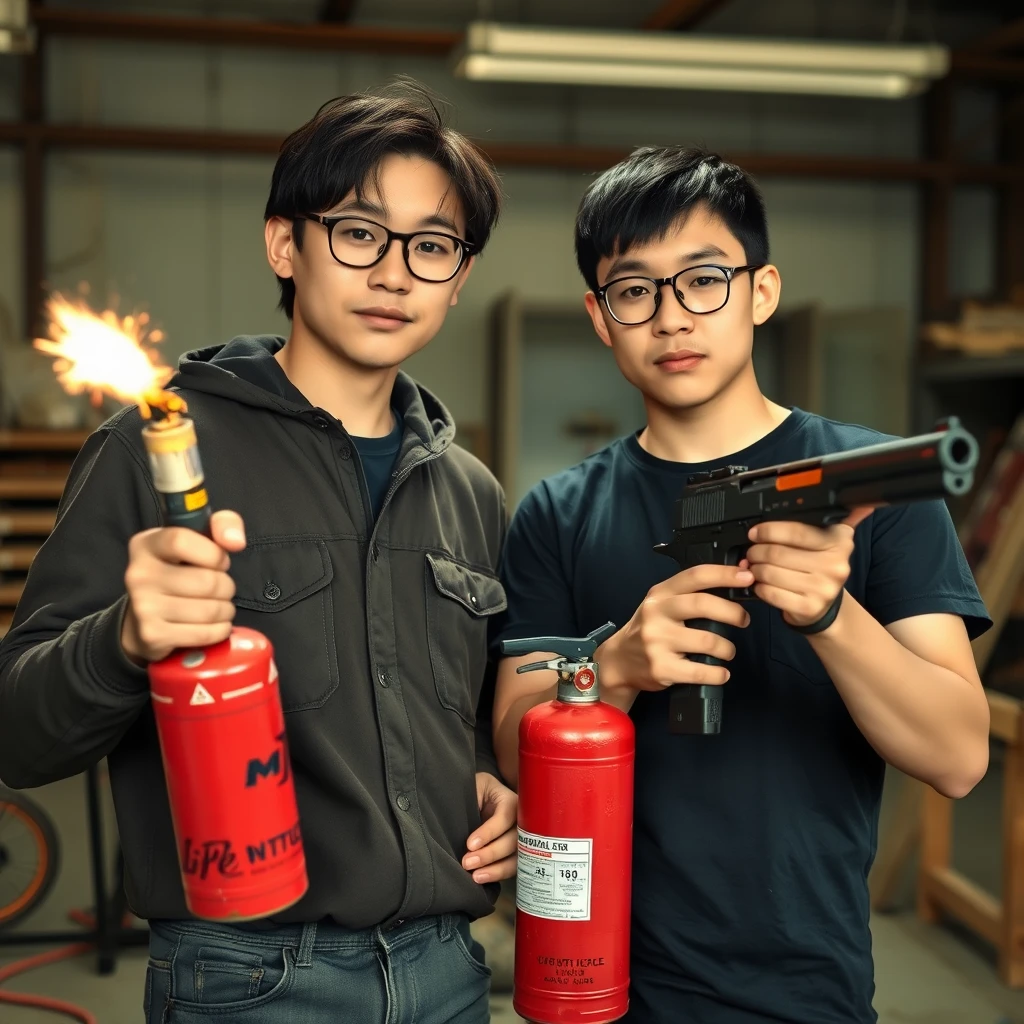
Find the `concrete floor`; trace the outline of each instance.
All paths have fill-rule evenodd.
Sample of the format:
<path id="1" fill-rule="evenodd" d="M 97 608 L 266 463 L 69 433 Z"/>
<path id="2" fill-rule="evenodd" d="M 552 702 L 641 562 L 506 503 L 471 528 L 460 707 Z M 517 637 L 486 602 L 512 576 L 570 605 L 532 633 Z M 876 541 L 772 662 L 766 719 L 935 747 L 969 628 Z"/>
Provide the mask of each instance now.
<path id="1" fill-rule="evenodd" d="M 995 973 L 993 952 L 955 927 L 932 928 L 921 925 L 911 913 L 913 878 L 909 872 L 900 902 L 908 909 L 872 919 L 876 969 L 876 1006 L 881 1024 L 1024 1024 L 1024 992 L 1005 989 Z M 94 1012 L 100 1024 L 137 1024 L 141 1019 L 141 1002 L 146 953 L 141 947 L 122 952 L 114 975 L 99 976 L 94 955 L 89 954 L 31 972 L 10 982 L 6 988 L 49 995 L 76 1003 Z M 78 777 L 31 793 L 52 813 L 62 836 L 63 862 L 60 876 L 47 902 L 19 927 L 31 929 L 67 929 L 66 911 L 89 903 L 89 867 L 85 839 L 84 779 Z M 999 818 L 1001 791 L 999 762 L 995 760 L 987 778 L 957 809 L 954 845 L 956 866 L 998 896 L 1000 856 Z M 50 1024 L 59 1018 L 45 1012 L 0 1005 L 0 1024 Z M 509 996 L 496 995 L 493 1000 L 493 1024 L 512 1024 L 521 1020 L 512 1010 Z M 0 946 L 0 964 L 43 950 L 38 946 Z M 108 802 L 105 806 L 107 831 L 113 839 L 113 816 Z M 882 825 L 884 831 L 892 804 L 888 790 Z"/>

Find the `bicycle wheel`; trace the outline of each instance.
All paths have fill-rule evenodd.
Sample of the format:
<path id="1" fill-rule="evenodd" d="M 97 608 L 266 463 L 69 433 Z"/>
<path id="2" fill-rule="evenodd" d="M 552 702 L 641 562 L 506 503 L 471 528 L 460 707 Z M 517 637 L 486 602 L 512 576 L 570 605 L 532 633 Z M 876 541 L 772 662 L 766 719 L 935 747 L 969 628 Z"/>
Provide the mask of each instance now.
<path id="1" fill-rule="evenodd" d="M 56 878 L 59 866 L 59 841 L 52 820 L 39 805 L 19 792 L 0 787 L 0 928 L 8 926 L 27 915 L 46 897 Z"/>

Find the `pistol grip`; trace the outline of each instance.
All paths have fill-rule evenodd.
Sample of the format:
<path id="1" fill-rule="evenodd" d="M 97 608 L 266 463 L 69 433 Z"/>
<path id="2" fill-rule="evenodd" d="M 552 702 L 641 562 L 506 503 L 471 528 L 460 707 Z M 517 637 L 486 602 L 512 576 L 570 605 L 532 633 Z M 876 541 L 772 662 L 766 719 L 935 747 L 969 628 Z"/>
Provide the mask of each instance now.
<path id="1" fill-rule="evenodd" d="M 705 630 L 723 637 L 728 635 L 729 625 L 716 620 L 699 618 L 685 621 L 685 625 L 691 629 Z M 687 660 L 703 664 L 724 666 L 725 662 L 711 656 L 703 654 L 687 654 Z"/>
<path id="2" fill-rule="evenodd" d="M 721 686 L 701 684 L 678 684 L 670 690 L 670 732 L 677 734 L 702 735 L 718 734 L 721 730 L 723 690 Z M 716 620 L 692 619 L 685 622 L 686 626 L 693 629 L 704 629 L 721 636 L 726 636 L 729 626 Z M 693 654 L 687 656 L 688 660 L 704 664 L 721 665 L 726 663 L 709 655 Z"/>

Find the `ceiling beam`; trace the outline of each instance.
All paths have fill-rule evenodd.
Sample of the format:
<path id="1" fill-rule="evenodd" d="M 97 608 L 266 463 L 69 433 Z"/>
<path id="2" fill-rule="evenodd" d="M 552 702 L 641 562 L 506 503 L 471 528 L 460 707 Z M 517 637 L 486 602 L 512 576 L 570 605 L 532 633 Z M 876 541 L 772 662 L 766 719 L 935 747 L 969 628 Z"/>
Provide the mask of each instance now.
<path id="1" fill-rule="evenodd" d="M 957 79 L 996 82 L 1024 82 L 1024 60 L 998 57 L 966 50 L 953 50 L 950 55 L 950 76 Z"/>
<path id="2" fill-rule="evenodd" d="M 380 26 L 317 23 L 297 24 L 195 17 L 126 14 L 33 6 L 32 19 L 41 35 L 164 43 L 182 43 L 328 52 L 349 51 L 445 58 L 464 39 L 461 32 L 394 29 Z M 964 80 L 1024 82 L 1024 60 L 959 49 L 951 54 L 951 75 Z M 661 8 L 661 12 L 685 8 L 695 15 L 700 4 L 702 14 L 726 0 L 672 0 Z"/>
<path id="3" fill-rule="evenodd" d="M 41 35 L 193 44 L 262 47 L 319 51 L 354 51 L 446 57 L 462 38 L 462 33 L 397 29 L 374 26 L 317 23 L 297 24 L 210 18 L 125 14 L 57 8 L 33 8 L 31 18 Z"/>
<path id="4" fill-rule="evenodd" d="M 1024 17 L 1006 23 L 968 44 L 966 49 L 975 52 L 992 54 L 1003 53 L 1024 47 Z"/>
<path id="5" fill-rule="evenodd" d="M 352 15 L 357 0 L 322 0 L 318 15 L 320 22 L 339 24 L 348 22 Z"/>
<path id="6" fill-rule="evenodd" d="M 664 0 L 660 7 L 651 14 L 643 25 L 643 29 L 664 31 L 675 30 L 686 30 L 694 28 L 703 20 L 727 2 L 727 0 Z"/>
<path id="7" fill-rule="evenodd" d="M 277 156 L 283 135 L 126 126 L 0 122 L 0 144 L 23 144 L 31 142 L 47 147 L 65 149 L 263 156 Z M 842 180 L 900 181 L 908 182 L 953 181 L 996 184 L 1019 183 L 1024 179 L 1024 164 L 1001 164 L 946 160 L 906 160 L 870 157 L 755 152 L 722 154 L 757 176 Z M 598 172 L 627 157 L 631 149 L 554 143 L 475 142 L 498 165 L 507 167 Z"/>

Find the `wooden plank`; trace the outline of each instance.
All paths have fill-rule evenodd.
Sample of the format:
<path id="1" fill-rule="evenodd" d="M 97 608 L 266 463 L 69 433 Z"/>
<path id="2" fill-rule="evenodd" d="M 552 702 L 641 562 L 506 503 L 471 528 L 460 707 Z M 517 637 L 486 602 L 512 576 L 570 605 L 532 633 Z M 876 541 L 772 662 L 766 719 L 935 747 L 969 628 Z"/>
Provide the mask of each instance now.
<path id="1" fill-rule="evenodd" d="M 46 536 L 52 531 L 55 521 L 55 512 L 24 511 L 8 512 L 0 511 L 0 538 L 7 536 Z"/>
<path id="2" fill-rule="evenodd" d="M 999 902 L 991 895 L 951 868 L 931 871 L 925 880 L 931 900 L 943 912 L 953 917 L 992 944 L 998 946 L 1001 937 L 1002 912 Z"/>
<path id="3" fill-rule="evenodd" d="M 1009 51 L 1019 48 L 1024 48 L 1024 18 L 1020 18 L 1006 23 L 967 44 L 966 50 L 974 52 L 997 53 Z"/>
<path id="4" fill-rule="evenodd" d="M 1024 181 L 1001 187 L 998 197 L 996 271 L 999 294 L 1008 301 L 1020 290 L 1024 289 Z M 1024 92 L 1012 99 L 1005 95 L 998 98 L 1002 113 L 999 124 L 998 152 L 1000 160 L 1009 165 L 1024 166 Z"/>
<path id="5" fill-rule="evenodd" d="M 36 430 L 0 430 L 0 451 L 78 452 L 89 436 L 89 431 Z"/>
<path id="6" fill-rule="evenodd" d="M 1017 593 L 1010 608 L 1009 617 L 1017 619 L 1024 618 L 1024 579 L 1022 579 L 1021 584 L 1018 588 Z"/>
<path id="7" fill-rule="evenodd" d="M 925 187 L 919 251 L 922 264 L 920 279 L 922 290 L 921 298 L 924 315 L 928 320 L 949 318 L 952 304 L 949 284 L 950 268 L 950 246 L 953 185 L 951 180 L 929 182 Z M 936 82 L 926 97 L 925 116 L 925 146 L 928 157 L 939 160 L 949 159 L 952 148 L 952 90 L 949 80 Z"/>
<path id="8" fill-rule="evenodd" d="M 351 18 L 356 0 L 323 0 L 318 15 L 321 22 L 330 23 L 347 23 Z"/>
<path id="9" fill-rule="evenodd" d="M 19 581 L 14 583 L 0 584 L 0 607 L 13 607 L 17 605 L 24 589 L 24 581 Z"/>
<path id="10" fill-rule="evenodd" d="M 1007 745 L 1003 773 L 1003 839 L 1002 862 L 1003 877 L 1002 892 L 1002 926 L 999 938 L 999 970 L 1004 983 L 1012 987 L 1024 985 L 1024 747 L 1020 736 Z"/>
<path id="11" fill-rule="evenodd" d="M 975 81 L 1017 83 L 1024 82 L 1024 60 L 1006 59 L 964 50 L 953 50 L 950 55 L 950 76 L 958 79 Z"/>
<path id="12" fill-rule="evenodd" d="M 21 171 L 22 185 L 21 205 L 23 298 L 20 325 L 24 335 L 31 338 L 41 336 L 43 332 L 42 312 L 43 308 L 46 266 L 45 251 L 46 227 L 46 205 L 44 192 L 45 164 L 43 144 L 37 136 L 27 138 L 22 153 Z M 43 47 L 37 47 L 34 52 L 23 58 L 22 71 L 21 108 L 22 118 L 26 123 L 39 125 L 43 120 L 45 109 L 44 92 Z"/>
<path id="13" fill-rule="evenodd" d="M 40 545 L 30 544 L 22 544 L 8 545 L 0 544 L 0 571 L 19 570 L 28 570 L 38 551 Z"/>
<path id="14" fill-rule="evenodd" d="M 1024 573 L 1024 485 L 1020 485 L 1001 517 L 1002 526 L 983 562 L 975 572 L 977 584 L 994 624 L 987 632 L 972 642 L 979 671 L 984 671 L 994 649 L 1000 633 L 1008 618 Z"/>
<path id="15" fill-rule="evenodd" d="M 998 739 L 1007 743 L 1014 743 L 1021 734 L 1021 726 L 1022 708 L 1021 701 L 1001 693 L 990 690 L 986 690 L 990 712 L 990 736 Z"/>
<path id="16" fill-rule="evenodd" d="M 40 36 L 65 36 L 81 38 L 249 47 L 328 52 L 359 52 L 443 57 L 448 55 L 464 38 L 461 32 L 396 29 L 379 26 L 255 21 L 245 19 L 161 16 L 54 8 L 33 10 L 32 19 Z"/>
<path id="17" fill-rule="evenodd" d="M 838 180 L 1005 184 L 1024 180 L 1024 166 L 964 161 L 912 160 L 819 154 L 725 152 L 721 155 L 757 176 Z M 278 153 L 283 136 L 190 129 L 103 125 L 53 124 L 32 125 L 22 122 L 0 122 L 0 142 L 22 143 L 37 134 L 46 146 L 59 148 L 221 154 L 274 157 Z M 628 148 L 549 143 L 475 141 L 478 148 L 498 166 L 599 172 L 630 155 Z"/>
<path id="18" fill-rule="evenodd" d="M 946 356 L 924 359 L 921 364 L 920 371 L 923 378 L 929 381 L 976 381 L 996 377 L 1024 376 L 1024 353 L 1016 353 L 1004 356 L 994 356 L 976 357 L 964 355 Z"/>
<path id="19" fill-rule="evenodd" d="M 922 824 L 919 877 L 917 899 L 917 910 L 919 919 L 926 923 L 938 923 L 942 909 L 936 898 L 931 881 L 937 873 L 948 871 L 950 867 L 952 834 L 952 801 L 926 785 L 923 789 Z"/>
<path id="20" fill-rule="evenodd" d="M 399 29 L 369 25 L 276 22 L 241 19 L 167 16 L 37 7 L 33 6 L 32 21 L 41 37 L 54 36 L 146 42 L 233 46 L 327 52 L 359 52 L 446 57 L 465 39 L 462 32 Z M 971 48 L 951 53 L 951 74 L 964 78 L 997 81 L 1024 81 L 1024 61 L 1010 60 Z M 667 0 L 644 25 L 650 29 L 691 28 L 726 0 Z"/>
<path id="21" fill-rule="evenodd" d="M 659 31 L 692 29 L 726 3 L 729 0 L 664 0 L 661 6 L 654 11 L 643 24 L 643 29 Z"/>
<path id="22" fill-rule="evenodd" d="M 64 477 L 0 477 L 0 500 L 23 499 L 21 500 L 36 499 L 41 500 L 60 499 L 67 481 Z"/>
<path id="23" fill-rule="evenodd" d="M 37 454 L 31 454 L 26 458 L 5 456 L 0 452 L 0 478 L 15 478 L 40 477 L 53 478 L 60 477 L 66 480 L 73 462 L 67 458 L 42 457 Z"/>

